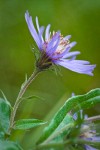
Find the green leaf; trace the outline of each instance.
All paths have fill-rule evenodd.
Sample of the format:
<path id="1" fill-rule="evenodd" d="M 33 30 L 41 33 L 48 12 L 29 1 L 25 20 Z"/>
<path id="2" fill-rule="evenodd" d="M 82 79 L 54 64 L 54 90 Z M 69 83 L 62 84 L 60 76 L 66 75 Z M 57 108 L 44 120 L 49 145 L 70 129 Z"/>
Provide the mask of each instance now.
<path id="1" fill-rule="evenodd" d="M 89 92 L 83 95 L 80 95 L 69 98 L 56 114 L 54 116 L 49 125 L 44 129 L 43 134 L 40 138 L 38 142 L 39 143 L 40 143 L 46 140 L 57 128 L 63 120 L 68 112 L 69 112 L 75 108 L 78 110 L 82 109 L 83 108 L 88 108 L 95 105 L 95 104 L 100 103 L 100 89 L 98 88 L 93 90 L 92 90 Z"/>
<path id="2" fill-rule="evenodd" d="M 4 131 L 2 132 L 7 133 L 8 127 L 9 129 L 9 125 L 10 111 L 11 111 L 10 106 L 4 99 L 0 98 L 0 130 L 1 132 Z"/>
<path id="3" fill-rule="evenodd" d="M 0 141 L 0 150 L 23 150 L 19 145 L 18 143 L 10 141 Z"/>
<path id="4" fill-rule="evenodd" d="M 0 90 L 3 96 L 3 98 L 10 107 L 12 108 L 10 103 L 7 99 L 5 95 L 1 89 Z"/>
<path id="5" fill-rule="evenodd" d="M 35 95 L 31 95 L 31 96 L 20 98 L 23 100 L 30 100 L 36 98 L 41 100 L 45 100 L 44 99 L 40 97 Z"/>
<path id="6" fill-rule="evenodd" d="M 81 109 L 87 109 L 94 106 L 95 105 L 99 103 L 100 103 L 100 96 L 97 96 L 93 97 L 87 100 L 82 102 L 81 105 Z M 74 111 L 75 111 L 79 110 L 79 106 L 77 105 L 78 106 L 74 107 Z"/>
<path id="7" fill-rule="evenodd" d="M 63 142 L 64 138 L 65 140 L 67 136 L 73 127 L 74 127 L 75 123 L 75 122 L 72 116 L 70 115 L 68 113 L 60 124 L 55 130 L 47 139 L 45 142 L 47 143 L 52 142 Z"/>
<path id="8" fill-rule="evenodd" d="M 17 121 L 16 120 L 14 127 L 14 129 L 22 129 L 23 130 L 28 129 L 42 125 L 46 123 L 46 122 L 41 121 L 43 120 L 33 119 L 22 119 Z"/>

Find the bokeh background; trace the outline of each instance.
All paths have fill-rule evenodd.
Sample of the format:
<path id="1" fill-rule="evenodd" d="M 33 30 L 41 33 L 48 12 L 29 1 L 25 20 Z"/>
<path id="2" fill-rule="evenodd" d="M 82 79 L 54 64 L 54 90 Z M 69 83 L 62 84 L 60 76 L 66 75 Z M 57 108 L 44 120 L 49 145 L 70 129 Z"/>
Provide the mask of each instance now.
<path id="1" fill-rule="evenodd" d="M 97 64 L 93 77 L 86 75 L 82 75 L 68 70 L 64 68 L 60 67 L 61 71 L 61 75 L 57 75 L 51 71 L 46 71 L 41 73 L 30 86 L 25 94 L 26 96 L 31 95 L 36 95 L 41 98 L 37 98 L 30 100 L 25 101 L 21 104 L 16 117 L 17 119 L 24 118 L 31 118 L 31 117 L 40 119 L 49 120 L 53 116 L 56 111 L 64 102 L 69 96 L 70 98 L 72 91 L 76 94 L 83 94 L 94 88 L 100 87 L 100 31 L 100 0 L 19 0 L 0 0 L 0 88 L 5 94 L 8 99 L 13 105 L 19 91 L 21 85 L 25 78 L 25 74 L 29 75 L 33 72 L 34 68 L 34 64 L 35 60 L 32 52 L 32 48 L 36 46 L 30 34 L 25 21 L 24 15 L 27 9 L 32 16 L 34 23 L 35 21 L 35 17 L 38 16 L 40 24 L 45 26 L 49 23 L 52 25 L 50 30 L 61 30 L 63 35 L 72 35 L 71 41 L 77 41 L 78 44 L 72 49 L 81 51 L 81 55 L 77 57 L 78 59 L 89 60 L 93 64 Z M 24 148 L 27 150 L 29 146 L 33 147 L 32 146 L 38 137 L 38 134 L 41 130 L 38 128 L 26 132 L 22 131 L 18 131 L 14 132 L 11 138 L 20 142 Z M 100 113 L 100 106 L 96 106 L 94 109 L 86 110 L 90 116 Z"/>

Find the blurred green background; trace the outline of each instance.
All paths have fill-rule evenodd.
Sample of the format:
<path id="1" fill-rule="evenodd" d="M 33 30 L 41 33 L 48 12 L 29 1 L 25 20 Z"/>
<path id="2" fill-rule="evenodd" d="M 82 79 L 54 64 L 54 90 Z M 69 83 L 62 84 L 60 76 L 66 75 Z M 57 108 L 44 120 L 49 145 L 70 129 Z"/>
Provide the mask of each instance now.
<path id="1" fill-rule="evenodd" d="M 83 75 L 73 72 L 61 67 L 61 76 L 56 74 L 51 71 L 46 71 L 41 73 L 30 86 L 25 94 L 26 96 L 31 95 L 36 95 L 43 98 L 41 99 L 34 99 L 26 101 L 21 104 L 17 114 L 16 118 L 29 118 L 31 117 L 41 119 L 49 120 L 56 111 L 73 92 L 76 94 L 83 94 L 94 88 L 100 87 L 100 51 L 100 4 L 100 0 L 19 0 L 0 0 L 0 87 L 7 97 L 12 104 L 13 105 L 16 98 L 21 85 L 24 80 L 26 73 L 29 77 L 34 69 L 34 56 L 32 52 L 32 47 L 36 46 L 30 34 L 27 26 L 25 20 L 24 15 L 27 9 L 32 16 L 34 22 L 36 16 L 38 16 L 40 24 L 46 26 L 49 22 L 51 25 L 51 30 L 60 30 L 63 35 L 72 35 L 71 41 L 77 41 L 78 44 L 72 49 L 81 51 L 81 55 L 76 58 L 90 61 L 93 64 L 97 64 L 93 78 L 87 75 Z M 25 149 L 27 150 L 30 145 L 31 147 L 38 136 L 39 129 L 37 128 L 30 131 L 25 132 L 19 131 L 13 132 L 12 139 L 20 141 Z M 89 114 L 92 115 L 100 113 L 99 106 L 95 106 L 94 111 L 89 110 Z"/>

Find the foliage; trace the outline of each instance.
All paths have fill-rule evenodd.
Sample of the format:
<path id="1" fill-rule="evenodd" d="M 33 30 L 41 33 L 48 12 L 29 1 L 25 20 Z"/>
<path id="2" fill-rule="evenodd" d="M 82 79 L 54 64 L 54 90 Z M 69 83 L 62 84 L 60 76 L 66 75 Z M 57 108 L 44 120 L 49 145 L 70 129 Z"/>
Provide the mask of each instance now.
<path id="1" fill-rule="evenodd" d="M 22 129 L 23 130 L 28 129 L 39 126 L 40 125 L 42 125 L 46 123 L 46 122 L 41 121 L 43 120 L 33 119 L 22 119 L 17 121 L 16 120 L 14 127 L 14 129 Z"/>
<path id="2" fill-rule="evenodd" d="M 80 111 L 80 109 L 86 109 L 92 107 L 97 104 L 100 103 L 100 89 L 98 88 L 93 90 L 83 95 L 74 96 L 68 99 L 64 104 L 57 112 L 51 120 L 48 126 L 44 128 L 43 133 L 38 142 L 37 141 L 37 146 L 33 148 L 36 149 L 51 149 L 52 146 L 54 150 L 65 149 L 66 145 L 72 150 L 74 145 L 74 150 L 75 148 L 75 143 L 81 143 L 81 145 L 83 144 L 84 140 L 79 140 L 78 138 L 80 131 L 81 125 L 84 121 L 85 120 L 78 115 L 78 119 L 76 120 L 74 120 L 73 114 Z M 1 98 L 0 99 L 0 137 L 1 141 L 0 142 L 0 146 L 2 149 L 3 150 L 13 149 L 14 150 L 21 150 L 22 148 L 15 142 L 9 141 L 9 134 L 8 129 L 9 131 L 10 117 L 11 107 L 8 102 Z M 36 119 L 20 119 L 22 120 L 17 120 L 14 124 L 13 129 L 16 130 L 18 129 L 25 130 L 45 124 L 46 122 Z M 82 145 L 81 148 L 78 144 L 78 149 L 82 150 Z M 99 145 L 97 141 L 94 145 L 98 146 Z M 91 146 L 91 142 L 87 142 L 90 144 Z M 73 147 L 72 145 L 72 142 L 73 143 Z M 75 127 L 78 126 L 78 128 Z M 69 136 L 72 135 L 71 137 Z"/>

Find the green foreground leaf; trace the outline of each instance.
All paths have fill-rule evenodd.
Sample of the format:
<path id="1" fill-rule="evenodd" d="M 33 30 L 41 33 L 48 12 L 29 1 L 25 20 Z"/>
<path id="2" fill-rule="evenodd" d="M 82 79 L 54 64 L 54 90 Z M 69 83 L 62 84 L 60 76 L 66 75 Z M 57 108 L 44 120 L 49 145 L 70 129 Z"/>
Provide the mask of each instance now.
<path id="1" fill-rule="evenodd" d="M 100 89 L 98 88 L 93 90 L 92 90 L 89 92 L 83 95 L 75 96 L 68 99 L 65 103 L 55 115 L 48 126 L 44 129 L 43 133 L 38 142 L 39 143 L 40 143 L 48 139 L 53 133 L 61 123 L 66 116 L 70 111 L 77 111 L 81 109 L 93 107 L 95 104 L 100 103 Z M 69 123 L 71 123 L 70 121 Z"/>
<path id="2" fill-rule="evenodd" d="M 9 123 L 10 113 L 11 112 L 10 105 L 6 102 L 8 101 L 3 100 L 5 99 L 0 98 L 0 133 L 5 132 L 3 133 L 7 133 L 9 127 Z"/>
<path id="3" fill-rule="evenodd" d="M 10 141 L 0 141 L 0 150 L 23 150 L 18 143 Z"/>
<path id="4" fill-rule="evenodd" d="M 14 129 L 22 129 L 23 130 L 28 129 L 42 125 L 46 123 L 47 122 L 45 122 L 41 120 L 35 119 L 23 119 L 16 121 L 16 122 L 14 126 Z"/>

